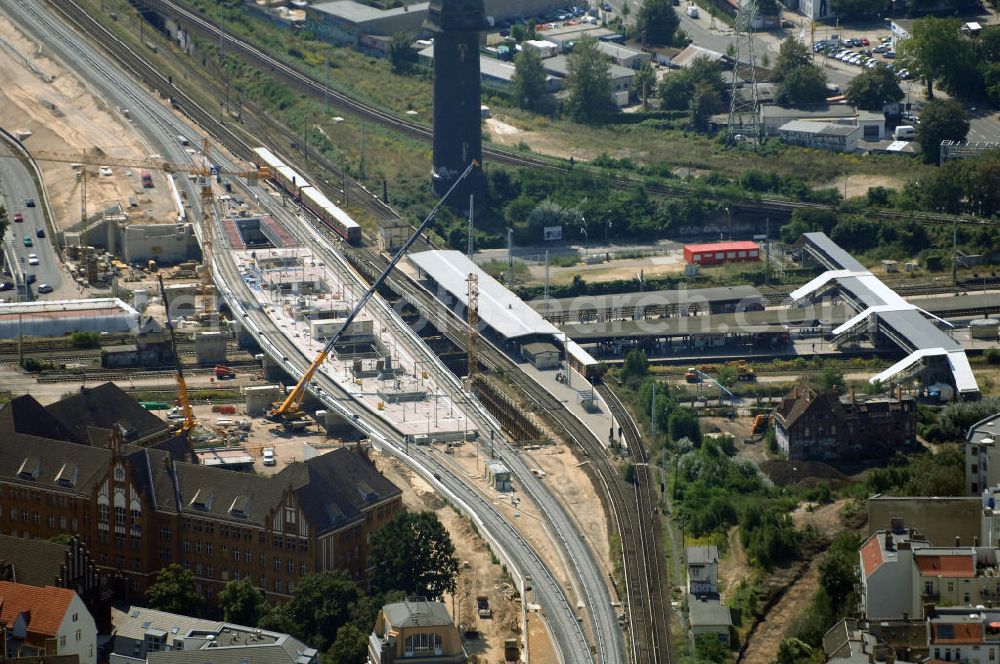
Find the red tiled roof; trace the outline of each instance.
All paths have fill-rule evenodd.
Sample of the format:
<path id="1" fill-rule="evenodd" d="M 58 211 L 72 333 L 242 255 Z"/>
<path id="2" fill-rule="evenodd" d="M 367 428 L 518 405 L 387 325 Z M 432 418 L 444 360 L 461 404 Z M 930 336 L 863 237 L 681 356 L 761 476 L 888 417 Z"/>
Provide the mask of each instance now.
<path id="1" fill-rule="evenodd" d="M 866 577 L 870 577 L 884 562 L 881 545 L 877 536 L 873 536 L 861 547 L 861 553 L 863 572 Z"/>
<path id="2" fill-rule="evenodd" d="M 917 563 L 922 576 L 965 577 L 975 577 L 975 572 L 971 555 L 933 555 L 921 556 L 917 555 Z"/>
<path id="3" fill-rule="evenodd" d="M 29 633 L 55 637 L 71 602 L 76 594 L 73 590 L 49 586 L 41 587 L 4 581 L 0 581 L 0 625 L 10 628 L 19 614 L 29 612 L 30 620 L 28 627 Z"/>
<path id="4" fill-rule="evenodd" d="M 949 623 L 947 624 L 932 624 L 932 643 L 944 645 L 953 644 L 979 644 L 983 642 L 983 628 L 981 623 Z M 947 636 L 942 636 L 942 632 L 951 633 Z"/>
<path id="5" fill-rule="evenodd" d="M 724 242 L 697 244 L 690 244 L 684 245 L 684 248 L 693 252 L 714 252 L 735 251 L 744 250 L 742 251 L 759 250 L 759 245 L 751 241 L 731 241 Z"/>

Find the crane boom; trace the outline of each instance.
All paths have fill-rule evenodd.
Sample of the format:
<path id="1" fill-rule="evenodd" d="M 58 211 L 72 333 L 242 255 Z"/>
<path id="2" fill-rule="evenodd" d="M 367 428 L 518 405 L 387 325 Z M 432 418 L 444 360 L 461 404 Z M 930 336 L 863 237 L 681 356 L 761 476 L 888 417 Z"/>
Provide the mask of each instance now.
<path id="1" fill-rule="evenodd" d="M 271 418 L 281 418 L 297 412 L 309 383 L 319 368 L 333 350 L 335 346 L 353 321 L 416 240 L 434 218 L 450 195 L 468 176 L 479 164 L 474 159 L 456 180 L 406 242 L 400 248 L 378 277 L 366 291 L 346 318 L 341 326 L 327 342 L 321 351 L 303 374 L 299 381 L 282 402 L 268 412 Z"/>
<path id="2" fill-rule="evenodd" d="M 178 352 L 173 325 L 170 318 L 169 305 L 162 275 L 160 275 L 158 281 L 166 315 L 166 325 L 170 335 L 171 349 L 174 355 L 176 363 L 176 380 L 178 388 L 178 397 L 184 418 L 182 426 L 182 430 L 189 431 L 195 426 L 195 420 L 187 392 L 186 381 L 184 377 Z"/>

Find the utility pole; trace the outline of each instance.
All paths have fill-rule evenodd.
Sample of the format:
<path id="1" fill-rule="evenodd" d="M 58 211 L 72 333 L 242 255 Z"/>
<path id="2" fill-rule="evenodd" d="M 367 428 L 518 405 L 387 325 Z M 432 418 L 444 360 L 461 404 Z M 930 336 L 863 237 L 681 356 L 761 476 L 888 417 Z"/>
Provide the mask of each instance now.
<path id="1" fill-rule="evenodd" d="M 512 251 L 513 241 L 513 228 L 508 228 L 508 279 L 508 288 L 512 288 L 514 279 L 513 278 L 513 255 Z"/>
<path id="2" fill-rule="evenodd" d="M 547 249 L 545 252 L 545 267 L 544 290 L 544 299 L 547 309 L 549 301 L 549 286 L 550 282 L 549 277 L 549 252 Z"/>
<path id="3" fill-rule="evenodd" d="M 656 403 L 656 382 L 655 379 L 652 383 L 652 391 L 650 411 L 651 423 L 651 438 L 655 440 L 656 430 L 655 405 Z"/>
<path id="4" fill-rule="evenodd" d="M 474 194 L 470 194 L 469 199 L 469 220 L 468 227 L 467 250 L 467 256 L 470 261 L 473 261 L 474 249 Z"/>
<path id="5" fill-rule="evenodd" d="M 360 145 L 360 157 L 359 172 L 360 178 L 365 179 L 365 174 L 366 130 L 366 124 L 363 116 L 361 120 Z"/>
<path id="6" fill-rule="evenodd" d="M 308 163 L 307 143 L 308 137 L 308 133 L 307 133 L 309 117 L 307 114 L 303 119 L 303 131 L 302 150 L 304 158 Z"/>
<path id="7" fill-rule="evenodd" d="M 957 266 L 958 262 L 957 249 L 957 217 L 953 222 L 953 268 L 952 272 L 953 280 L 953 285 L 957 286 Z"/>
<path id="8" fill-rule="evenodd" d="M 770 275 L 770 249 L 769 226 L 769 217 L 765 217 L 765 222 L 765 285 L 769 285 Z"/>

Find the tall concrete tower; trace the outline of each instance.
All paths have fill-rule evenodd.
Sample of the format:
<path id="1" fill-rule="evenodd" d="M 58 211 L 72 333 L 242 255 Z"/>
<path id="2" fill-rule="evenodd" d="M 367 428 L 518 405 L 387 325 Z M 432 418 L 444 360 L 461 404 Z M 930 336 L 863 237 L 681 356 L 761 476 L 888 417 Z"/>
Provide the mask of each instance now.
<path id="1" fill-rule="evenodd" d="M 487 28 L 483 0 L 430 0 L 426 26 L 434 35 L 434 101 L 433 188 L 439 196 L 444 194 L 472 160 L 482 161 L 481 104 L 479 53 L 479 33 Z M 485 181 L 480 169 L 466 179 L 458 193 L 465 196 L 454 195 L 449 202 L 454 205 L 464 204 L 469 194 L 478 194 L 484 190 Z"/>

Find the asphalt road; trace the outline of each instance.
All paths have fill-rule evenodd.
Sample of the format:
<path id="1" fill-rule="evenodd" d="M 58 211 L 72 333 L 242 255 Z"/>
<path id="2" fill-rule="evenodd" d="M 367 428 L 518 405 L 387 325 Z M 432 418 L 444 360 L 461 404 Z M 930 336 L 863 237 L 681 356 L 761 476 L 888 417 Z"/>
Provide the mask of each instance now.
<path id="1" fill-rule="evenodd" d="M 25 273 L 36 275 L 37 281 L 29 288 L 29 299 L 63 299 L 78 296 L 78 292 L 74 284 L 63 271 L 56 252 L 51 243 L 51 232 L 45 225 L 41 197 L 26 166 L 16 158 L 10 148 L 0 141 L 0 194 L 7 209 L 10 222 L 8 229 L 16 258 Z M 37 293 L 37 287 L 44 283 L 51 285 L 54 291 L 48 294 Z M 28 264 L 30 253 L 38 256 L 39 264 L 34 266 Z M 13 300 L 13 291 L 4 291 L 0 296 L 4 299 Z M 38 238 L 36 234 L 38 229 L 44 229 L 46 237 Z M 14 222 L 17 212 L 23 216 L 23 222 Z M 26 202 L 30 198 L 34 200 L 35 207 L 27 207 Z M 32 243 L 31 247 L 24 246 L 25 237 Z M 11 279 L 5 274 L 4 282 Z"/>

